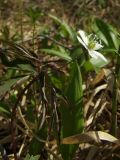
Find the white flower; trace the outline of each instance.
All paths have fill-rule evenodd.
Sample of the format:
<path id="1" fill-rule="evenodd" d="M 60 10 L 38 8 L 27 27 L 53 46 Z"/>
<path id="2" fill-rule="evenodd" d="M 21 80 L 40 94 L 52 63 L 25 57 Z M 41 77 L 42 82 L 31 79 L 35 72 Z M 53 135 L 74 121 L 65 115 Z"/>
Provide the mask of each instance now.
<path id="1" fill-rule="evenodd" d="M 105 61 L 105 62 L 109 62 L 108 61 L 101 53 L 96 50 L 99 50 L 101 48 L 103 48 L 103 46 L 95 40 L 96 38 L 95 37 L 91 40 L 92 35 L 88 35 L 87 37 L 86 33 L 82 30 L 80 30 L 79 29 L 77 38 L 81 44 L 85 47 L 91 57 L 97 59 L 101 59 Z"/>

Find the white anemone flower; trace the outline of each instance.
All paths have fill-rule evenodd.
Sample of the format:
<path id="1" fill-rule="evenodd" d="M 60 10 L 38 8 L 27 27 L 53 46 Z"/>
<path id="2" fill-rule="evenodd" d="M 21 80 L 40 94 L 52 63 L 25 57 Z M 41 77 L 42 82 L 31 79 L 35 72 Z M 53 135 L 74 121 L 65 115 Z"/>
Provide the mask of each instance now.
<path id="1" fill-rule="evenodd" d="M 85 48 L 88 52 L 91 57 L 95 59 L 101 59 L 106 62 L 108 62 L 108 61 L 101 53 L 96 50 L 98 50 L 104 47 L 94 39 L 96 39 L 96 37 L 94 37 L 91 41 L 91 36 L 93 35 L 88 35 L 87 37 L 86 33 L 82 30 L 80 30 L 79 29 L 77 38 L 79 41 Z"/>

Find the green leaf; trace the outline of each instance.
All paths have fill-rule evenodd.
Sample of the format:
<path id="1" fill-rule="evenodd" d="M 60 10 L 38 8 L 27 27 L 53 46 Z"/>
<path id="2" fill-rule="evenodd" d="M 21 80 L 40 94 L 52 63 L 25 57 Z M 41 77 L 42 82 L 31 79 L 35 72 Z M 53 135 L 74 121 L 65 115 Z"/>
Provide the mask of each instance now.
<path id="1" fill-rule="evenodd" d="M 92 63 L 90 61 L 86 61 L 84 64 L 84 68 L 86 72 L 94 71 L 94 67 Z"/>
<path id="2" fill-rule="evenodd" d="M 98 0 L 98 4 L 102 7 L 105 7 L 106 5 L 107 4 L 105 0 Z"/>
<path id="3" fill-rule="evenodd" d="M 39 17 L 43 15 L 39 8 L 37 7 L 38 8 L 34 7 L 29 7 L 26 12 L 27 16 L 31 18 L 32 23 L 35 23 L 39 18 Z"/>
<path id="4" fill-rule="evenodd" d="M 0 112 L 8 113 L 9 115 L 9 112 L 7 110 L 0 106 Z"/>
<path id="5" fill-rule="evenodd" d="M 20 77 L 15 78 L 9 79 L 3 82 L 4 83 L 0 85 L 0 96 L 5 94 L 6 92 L 10 90 L 13 85 L 19 80 L 22 78 Z"/>
<path id="6" fill-rule="evenodd" d="M 115 48 L 111 48 L 107 47 L 103 49 L 102 48 L 102 52 L 103 52 L 110 57 L 115 58 L 116 58 L 116 54 L 118 54 L 118 52 Z"/>
<path id="7" fill-rule="evenodd" d="M 25 63 L 27 64 L 18 64 L 17 66 L 21 69 L 25 71 L 34 72 L 35 72 L 35 70 L 32 66 L 32 65 Z"/>
<path id="8" fill-rule="evenodd" d="M 27 120 L 33 123 L 35 123 L 35 120 L 36 116 L 37 115 L 33 114 L 34 110 L 34 106 L 30 103 L 31 104 L 27 106 L 26 117 Z"/>
<path id="9" fill-rule="evenodd" d="M 70 56 L 66 53 L 64 52 L 58 51 L 51 49 L 41 49 L 41 51 L 45 52 L 51 55 L 57 56 L 65 60 L 70 61 L 72 60 Z"/>
<path id="10" fill-rule="evenodd" d="M 120 41 L 119 43 L 118 38 L 114 31 L 113 31 L 111 27 L 111 31 L 110 34 L 114 44 L 116 50 L 117 49 L 118 51 L 120 43 Z"/>
<path id="11" fill-rule="evenodd" d="M 63 133 L 63 137 L 67 137 L 76 134 L 81 133 L 83 130 L 84 123 L 83 112 L 83 98 L 82 83 L 82 78 L 80 68 L 77 62 L 74 62 L 71 67 L 71 70 L 69 83 L 67 91 L 67 95 L 69 106 L 61 106 L 62 118 Z M 68 160 L 72 158 L 69 157 L 71 157 L 76 149 L 77 146 L 75 145 L 62 145 L 61 148 L 61 150 L 63 157 L 64 160 Z"/>
<path id="12" fill-rule="evenodd" d="M 69 84 L 67 92 L 67 96 L 69 101 L 71 105 L 71 107 L 77 106 L 77 104 L 83 95 L 82 88 L 82 78 L 80 68 L 78 64 L 76 63 L 78 62 L 74 62 L 71 67 L 71 71 Z"/>
<path id="13" fill-rule="evenodd" d="M 10 113 L 8 105 L 3 102 L 0 102 L 0 112 L 7 114 L 11 114 Z"/>
<path id="14" fill-rule="evenodd" d="M 39 155 L 33 156 L 34 155 L 30 156 L 28 153 L 24 159 L 25 160 L 39 160 L 40 155 L 39 157 Z"/>
<path id="15" fill-rule="evenodd" d="M 35 132 L 34 133 L 35 136 L 34 136 L 30 142 L 29 147 L 29 153 L 33 155 L 38 155 L 39 154 L 42 152 L 45 145 L 43 142 L 37 141 L 39 140 L 35 137 L 37 137 L 44 140 L 44 138 L 45 140 L 47 136 L 46 125 L 45 123 L 41 129 L 37 128 Z M 47 154 L 46 152 L 46 156 L 47 158 Z M 42 154 L 41 154 L 41 158 L 42 158 Z"/>
<path id="16" fill-rule="evenodd" d="M 112 53 L 116 53 L 118 51 L 116 49 L 112 48 L 106 48 L 101 51 L 103 51 L 107 53 L 107 52 L 110 53 L 108 52 Z"/>
<path id="17" fill-rule="evenodd" d="M 49 13 L 49 17 L 53 19 L 56 23 L 60 24 L 64 31 L 65 30 L 67 32 L 73 42 L 76 40 L 75 32 L 74 31 L 66 22 L 62 21 L 58 18 L 57 17 L 50 14 Z"/>
<path id="18" fill-rule="evenodd" d="M 118 34 L 113 27 L 107 24 L 103 21 L 99 19 L 96 19 L 95 24 L 94 26 L 93 24 L 93 30 L 98 34 L 101 39 L 101 41 L 102 39 L 104 43 L 111 48 L 114 48 L 118 50 L 119 46 L 118 37 L 117 38 Z"/>
<path id="19" fill-rule="evenodd" d="M 81 49 L 82 48 L 77 47 L 76 49 L 76 47 L 72 50 L 71 55 L 71 56 L 73 60 L 77 60 L 77 61 L 79 64 L 79 66 L 83 66 L 85 62 L 85 57 Z"/>

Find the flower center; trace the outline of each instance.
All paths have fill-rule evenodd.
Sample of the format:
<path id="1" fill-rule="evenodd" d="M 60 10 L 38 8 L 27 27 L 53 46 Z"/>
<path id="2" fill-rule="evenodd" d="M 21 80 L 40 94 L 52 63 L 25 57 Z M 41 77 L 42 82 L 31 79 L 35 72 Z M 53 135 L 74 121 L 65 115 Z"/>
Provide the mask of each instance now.
<path id="1" fill-rule="evenodd" d="M 89 42 L 88 47 L 90 49 L 94 49 L 95 45 L 95 42 Z"/>

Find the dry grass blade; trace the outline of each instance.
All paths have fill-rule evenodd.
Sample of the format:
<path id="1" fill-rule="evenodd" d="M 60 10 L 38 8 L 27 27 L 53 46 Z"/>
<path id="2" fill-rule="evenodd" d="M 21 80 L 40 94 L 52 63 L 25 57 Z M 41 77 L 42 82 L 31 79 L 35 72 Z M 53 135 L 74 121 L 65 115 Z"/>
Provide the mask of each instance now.
<path id="1" fill-rule="evenodd" d="M 103 85 L 97 87 L 92 94 L 89 100 L 85 105 L 85 109 L 84 112 L 85 118 L 87 114 L 91 104 L 93 100 L 96 95 L 97 93 L 98 95 L 98 91 L 99 93 L 102 89 L 103 90 L 107 88 L 107 84 L 103 84 Z"/>
<path id="2" fill-rule="evenodd" d="M 106 101 L 104 104 L 103 103 L 99 111 L 97 111 L 99 103 L 100 103 L 101 99 L 97 99 L 99 100 L 97 102 L 98 102 L 98 106 L 97 103 L 96 104 L 94 110 L 95 111 L 91 114 L 86 122 L 86 127 L 90 126 L 93 122 L 94 120 L 95 122 L 95 118 L 99 117 L 102 113 L 105 108 L 105 107 L 107 103 Z M 97 113 L 96 114 L 96 112 L 97 112 Z"/>

